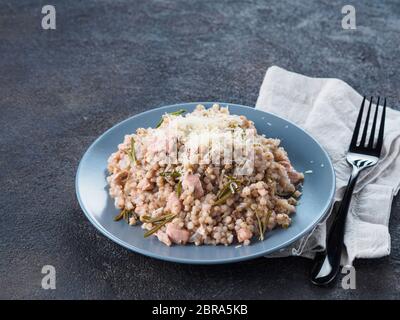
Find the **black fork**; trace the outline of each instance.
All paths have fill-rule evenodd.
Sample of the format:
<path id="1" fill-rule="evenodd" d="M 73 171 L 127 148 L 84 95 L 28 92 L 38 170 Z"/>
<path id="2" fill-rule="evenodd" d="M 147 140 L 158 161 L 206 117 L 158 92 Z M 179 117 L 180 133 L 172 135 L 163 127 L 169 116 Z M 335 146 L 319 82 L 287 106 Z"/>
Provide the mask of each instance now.
<path id="1" fill-rule="evenodd" d="M 371 97 L 367 113 L 364 122 L 362 120 L 365 107 L 366 98 L 364 96 L 361 106 L 349 148 L 346 158 L 348 163 L 352 166 L 352 172 L 342 200 L 335 218 L 333 222 L 327 238 L 326 251 L 316 254 L 311 272 L 311 281 L 317 285 L 326 285 L 332 282 L 336 277 L 339 271 L 344 238 L 345 223 L 353 192 L 359 174 L 363 169 L 375 165 L 379 160 L 381 153 L 383 143 L 386 108 L 386 99 L 384 99 L 383 107 L 379 107 L 380 98 L 378 97 L 368 141 L 367 138 L 370 118 L 373 102 L 373 97 Z M 382 109 L 380 119 L 378 134 L 376 133 L 379 109 Z M 362 121 L 364 124 L 363 130 L 360 138 L 360 132 Z"/>

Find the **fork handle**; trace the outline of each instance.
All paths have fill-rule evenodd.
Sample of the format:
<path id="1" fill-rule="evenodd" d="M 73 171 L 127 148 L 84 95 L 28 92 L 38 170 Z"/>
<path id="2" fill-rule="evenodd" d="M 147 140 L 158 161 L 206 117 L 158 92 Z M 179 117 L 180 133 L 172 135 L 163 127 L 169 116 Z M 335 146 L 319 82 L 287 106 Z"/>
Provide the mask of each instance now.
<path id="1" fill-rule="evenodd" d="M 311 281 L 317 285 L 327 285 L 335 279 L 339 271 L 340 267 L 341 254 L 342 252 L 344 241 L 344 237 L 345 223 L 353 192 L 360 171 L 360 169 L 353 165 L 353 169 L 347 186 L 336 216 L 329 231 L 325 251 L 317 253 L 314 259 L 311 271 Z"/>

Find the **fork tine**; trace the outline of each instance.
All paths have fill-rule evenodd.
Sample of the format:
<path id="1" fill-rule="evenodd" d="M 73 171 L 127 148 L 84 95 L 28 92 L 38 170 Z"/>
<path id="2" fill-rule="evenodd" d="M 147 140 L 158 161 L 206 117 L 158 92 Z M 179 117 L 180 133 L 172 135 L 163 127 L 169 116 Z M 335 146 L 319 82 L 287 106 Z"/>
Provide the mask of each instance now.
<path id="1" fill-rule="evenodd" d="M 381 117 L 381 121 L 379 131 L 377 143 L 376 145 L 376 149 L 379 155 L 380 155 L 381 149 L 382 149 L 384 133 L 385 120 L 386 108 L 386 99 L 385 97 L 384 102 L 383 109 Z"/>
<path id="2" fill-rule="evenodd" d="M 359 133 L 360 126 L 364 108 L 366 98 L 364 95 L 363 99 L 358 116 L 355 127 L 350 145 L 351 148 L 355 148 L 356 147 Z"/>
<path id="3" fill-rule="evenodd" d="M 363 131 L 362 136 L 360 143 L 360 147 L 364 147 L 365 145 L 367 133 L 369 122 L 370 113 L 373 99 L 373 97 L 371 97 L 368 110 L 367 112 L 367 116 L 366 117 Z"/>
<path id="4" fill-rule="evenodd" d="M 371 149 L 373 148 L 373 144 L 375 136 L 375 132 L 376 126 L 377 117 L 379 106 L 380 98 L 378 95 L 378 97 L 375 110 L 373 122 L 368 145 L 368 148 Z"/>

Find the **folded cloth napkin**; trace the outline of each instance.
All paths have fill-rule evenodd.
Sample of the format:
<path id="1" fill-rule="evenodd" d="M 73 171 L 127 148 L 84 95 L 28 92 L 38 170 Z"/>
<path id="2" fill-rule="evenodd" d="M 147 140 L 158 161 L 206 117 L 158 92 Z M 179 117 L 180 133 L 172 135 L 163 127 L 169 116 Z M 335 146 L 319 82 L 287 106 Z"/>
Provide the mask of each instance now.
<path id="1" fill-rule="evenodd" d="M 332 160 L 336 175 L 336 186 L 335 203 L 341 199 L 352 168 L 346 163 L 346 154 L 363 97 L 347 84 L 339 79 L 311 78 L 274 66 L 268 69 L 261 87 L 256 108 L 278 115 L 295 123 L 308 132 L 322 145 L 329 154 Z M 388 224 L 393 196 L 398 192 L 400 185 L 400 112 L 388 108 L 386 116 L 384 144 L 380 161 L 377 165 L 362 172 L 357 183 L 346 222 L 344 241 L 346 248 L 342 256 L 341 265 L 352 265 L 354 258 L 377 258 L 390 254 L 390 235 L 388 229 Z M 328 225 L 334 214 L 332 209 L 326 220 L 321 223 L 309 234 L 289 247 L 271 256 L 285 256 L 294 255 L 313 258 L 316 252 L 324 250 Z"/>

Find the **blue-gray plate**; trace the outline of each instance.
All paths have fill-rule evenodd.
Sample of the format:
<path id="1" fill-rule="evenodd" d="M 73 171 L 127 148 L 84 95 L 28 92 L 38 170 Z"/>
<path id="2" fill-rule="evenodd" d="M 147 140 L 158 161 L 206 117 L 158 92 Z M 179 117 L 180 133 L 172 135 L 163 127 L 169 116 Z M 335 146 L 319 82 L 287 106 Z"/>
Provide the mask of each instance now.
<path id="1" fill-rule="evenodd" d="M 287 152 L 292 163 L 298 171 L 306 172 L 302 196 L 296 212 L 292 217 L 292 223 L 288 229 L 276 229 L 267 233 L 263 242 L 256 239 L 248 246 L 216 246 L 174 245 L 169 247 L 160 242 L 155 237 L 143 238 L 144 231 L 138 226 L 130 226 L 122 221 L 114 223 L 113 218 L 118 212 L 114 205 L 113 201 L 108 194 L 108 188 L 106 180 L 107 171 L 107 160 L 111 153 L 115 152 L 118 144 L 122 142 L 124 135 L 134 133 L 138 127 L 154 127 L 164 113 L 174 111 L 183 108 L 191 112 L 198 103 L 185 103 L 154 109 L 134 116 L 114 126 L 99 137 L 88 149 L 80 162 L 76 177 L 76 192 L 80 205 L 87 217 L 100 232 L 117 243 L 131 250 L 151 257 L 174 262 L 196 264 L 215 264 L 242 261 L 266 255 L 286 247 L 312 230 L 315 225 L 324 218 L 330 207 L 333 199 L 335 187 L 335 176 L 332 164 L 327 154 L 318 142 L 302 129 L 290 122 L 272 114 L 257 110 L 253 108 L 229 103 L 218 103 L 224 106 L 228 106 L 231 114 L 243 115 L 254 122 L 259 134 L 264 134 L 268 137 L 281 139 L 281 143 Z M 201 103 L 207 107 L 211 106 L 213 102 Z"/>

